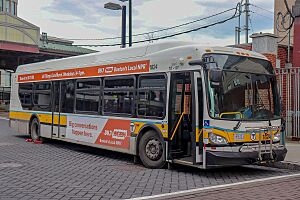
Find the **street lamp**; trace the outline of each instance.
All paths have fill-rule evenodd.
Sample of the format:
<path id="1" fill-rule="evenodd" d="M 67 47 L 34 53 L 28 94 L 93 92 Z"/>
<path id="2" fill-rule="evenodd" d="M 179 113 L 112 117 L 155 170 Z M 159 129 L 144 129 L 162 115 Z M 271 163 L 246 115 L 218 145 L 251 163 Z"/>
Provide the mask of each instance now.
<path id="1" fill-rule="evenodd" d="M 126 6 L 124 5 L 121 6 L 121 5 L 114 3 L 109 2 L 104 5 L 104 8 L 112 10 L 122 10 L 122 25 L 121 42 L 121 48 L 125 48 L 126 46 Z"/>
<path id="2" fill-rule="evenodd" d="M 132 0 L 119 0 L 123 2 L 124 2 L 128 1 L 129 5 L 129 47 L 133 46 L 132 45 Z"/>

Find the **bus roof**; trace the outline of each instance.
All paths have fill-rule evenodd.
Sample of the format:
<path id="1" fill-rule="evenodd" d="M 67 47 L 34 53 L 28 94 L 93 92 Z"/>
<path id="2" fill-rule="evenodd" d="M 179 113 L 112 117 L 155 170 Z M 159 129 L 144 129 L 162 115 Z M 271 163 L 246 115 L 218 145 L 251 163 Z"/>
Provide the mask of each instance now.
<path id="1" fill-rule="evenodd" d="M 151 54 L 155 54 L 160 53 L 163 59 L 165 54 L 168 50 L 172 50 L 176 49 L 180 52 L 193 49 L 199 50 L 202 54 L 207 53 L 228 54 L 246 56 L 267 60 L 267 58 L 261 54 L 255 52 L 242 49 L 238 48 L 226 47 L 204 47 L 196 43 L 192 42 L 187 42 L 177 41 L 175 42 L 162 42 L 136 47 L 127 48 L 104 52 L 100 52 L 65 58 L 52 60 L 19 66 L 16 71 L 17 74 L 28 74 L 34 72 L 40 72 L 47 71 L 68 69 L 73 68 L 78 68 L 94 66 L 113 63 L 132 61 L 136 60 L 140 60 L 144 58 L 151 59 Z"/>

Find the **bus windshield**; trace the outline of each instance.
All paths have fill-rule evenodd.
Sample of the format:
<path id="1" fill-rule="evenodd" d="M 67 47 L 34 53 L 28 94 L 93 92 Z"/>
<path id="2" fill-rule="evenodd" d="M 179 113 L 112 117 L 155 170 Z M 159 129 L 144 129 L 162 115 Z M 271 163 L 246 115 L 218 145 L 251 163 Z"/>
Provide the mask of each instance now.
<path id="1" fill-rule="evenodd" d="M 277 90 L 276 78 L 273 72 L 271 64 L 267 61 L 252 58 L 226 55 L 210 55 L 210 61 L 207 72 L 209 104 L 209 113 L 211 117 L 215 118 L 237 120 L 268 120 L 280 118 L 280 107 L 279 98 Z M 219 75 L 218 80 L 209 74 L 212 73 L 212 69 L 216 69 L 217 67 Z"/>

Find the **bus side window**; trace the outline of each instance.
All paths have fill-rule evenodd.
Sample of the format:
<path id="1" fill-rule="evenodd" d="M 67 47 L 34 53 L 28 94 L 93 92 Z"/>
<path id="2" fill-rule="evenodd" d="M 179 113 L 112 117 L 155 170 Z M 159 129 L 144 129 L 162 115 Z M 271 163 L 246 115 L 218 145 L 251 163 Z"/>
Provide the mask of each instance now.
<path id="1" fill-rule="evenodd" d="M 62 93 L 61 100 L 61 112 L 64 113 L 74 113 L 74 109 L 75 93 L 75 82 L 76 81 L 72 80 L 61 81 L 61 95 Z"/>
<path id="2" fill-rule="evenodd" d="M 98 114 L 99 112 L 100 92 L 100 88 L 101 84 L 100 79 L 85 79 L 81 80 L 77 80 L 76 85 L 76 112 L 82 112 L 94 114 Z"/>
<path id="3" fill-rule="evenodd" d="M 165 116 L 166 100 L 166 79 L 165 75 L 161 74 L 157 74 L 153 75 L 141 75 L 139 78 L 138 92 L 137 103 L 137 114 L 139 117 L 152 118 L 162 118 Z"/>
<path id="4" fill-rule="evenodd" d="M 52 85 L 51 82 L 41 82 L 39 83 L 34 83 L 34 88 L 33 103 L 35 107 L 35 110 L 47 111 L 51 111 L 51 89 Z"/>
<path id="5" fill-rule="evenodd" d="M 122 76 L 124 77 L 110 78 L 105 78 L 104 81 L 103 102 L 103 112 L 104 114 L 113 115 L 133 115 L 134 105 L 134 101 L 135 81 L 135 77 L 133 76 L 125 76 L 127 77 Z"/>
<path id="6" fill-rule="evenodd" d="M 31 110 L 33 106 L 32 98 L 33 94 L 33 84 L 31 83 L 20 83 L 19 86 L 19 98 L 23 109 L 26 110 Z"/>

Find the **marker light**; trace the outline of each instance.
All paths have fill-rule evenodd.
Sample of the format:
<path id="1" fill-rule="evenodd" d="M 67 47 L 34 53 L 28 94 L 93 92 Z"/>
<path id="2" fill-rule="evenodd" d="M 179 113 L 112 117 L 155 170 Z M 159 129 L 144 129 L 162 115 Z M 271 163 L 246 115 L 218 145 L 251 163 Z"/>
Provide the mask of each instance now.
<path id="1" fill-rule="evenodd" d="M 274 135 L 273 142 L 279 142 L 280 140 L 280 138 L 281 134 L 279 133 L 277 133 Z"/>

